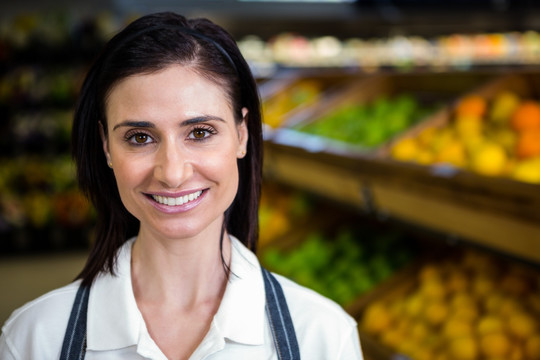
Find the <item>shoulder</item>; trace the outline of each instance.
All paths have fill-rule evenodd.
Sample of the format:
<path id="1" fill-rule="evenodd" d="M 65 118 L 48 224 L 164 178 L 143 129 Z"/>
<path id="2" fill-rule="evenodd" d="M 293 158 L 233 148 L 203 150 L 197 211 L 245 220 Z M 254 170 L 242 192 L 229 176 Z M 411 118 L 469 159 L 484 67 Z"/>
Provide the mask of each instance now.
<path id="1" fill-rule="evenodd" d="M 35 358 L 36 355 L 41 358 L 57 358 L 60 352 L 61 346 L 69 317 L 76 293 L 79 287 L 79 281 L 51 291 L 28 303 L 13 312 L 2 328 L 2 346 L 6 346 L 15 356 L 17 355 L 23 358 Z"/>
<path id="2" fill-rule="evenodd" d="M 319 354 L 313 358 L 356 359 L 361 358 L 359 347 L 359 339 L 356 321 L 340 305 L 312 290 L 298 284 L 278 274 L 273 274 L 282 286 L 292 319 L 302 354 Z"/>

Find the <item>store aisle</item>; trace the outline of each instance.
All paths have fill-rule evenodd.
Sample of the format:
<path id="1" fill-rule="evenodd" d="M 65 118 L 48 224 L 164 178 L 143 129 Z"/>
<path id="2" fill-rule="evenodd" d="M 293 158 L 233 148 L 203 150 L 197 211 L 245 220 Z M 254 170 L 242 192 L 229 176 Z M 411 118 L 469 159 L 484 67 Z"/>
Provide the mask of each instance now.
<path id="1" fill-rule="evenodd" d="M 0 259 L 0 324 L 4 323 L 12 312 L 14 310 L 29 301 L 48 291 L 66 284 L 72 281 L 82 268 L 88 254 L 82 252 L 74 253 L 20 256 Z"/>

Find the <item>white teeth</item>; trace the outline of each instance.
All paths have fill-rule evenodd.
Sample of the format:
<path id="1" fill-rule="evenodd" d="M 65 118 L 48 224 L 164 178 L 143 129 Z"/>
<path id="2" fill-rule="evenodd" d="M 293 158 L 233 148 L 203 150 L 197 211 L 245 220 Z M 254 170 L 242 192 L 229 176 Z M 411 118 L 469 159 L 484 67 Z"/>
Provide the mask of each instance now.
<path id="1" fill-rule="evenodd" d="M 202 193 L 202 191 L 197 191 L 197 192 L 187 195 L 175 198 L 171 197 L 165 197 L 157 195 L 152 195 L 153 199 L 158 203 L 171 206 L 182 205 L 190 201 L 192 201 L 198 198 Z"/>

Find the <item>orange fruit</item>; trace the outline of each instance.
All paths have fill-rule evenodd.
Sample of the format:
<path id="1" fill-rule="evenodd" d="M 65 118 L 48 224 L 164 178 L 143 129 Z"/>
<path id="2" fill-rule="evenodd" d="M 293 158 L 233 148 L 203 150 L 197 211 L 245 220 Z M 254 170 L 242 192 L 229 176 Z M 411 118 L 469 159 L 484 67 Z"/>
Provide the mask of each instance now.
<path id="1" fill-rule="evenodd" d="M 540 129 L 540 105 L 537 101 L 527 100 L 521 103 L 517 108 L 513 114 L 511 118 L 511 124 L 514 129 L 519 132 L 522 132 L 530 130 L 536 130 Z"/>
<path id="2" fill-rule="evenodd" d="M 523 158 L 528 158 L 540 155 L 540 129 L 536 130 L 523 132 L 519 137 L 516 146 L 516 153 L 518 157 Z"/>
<path id="3" fill-rule="evenodd" d="M 469 95 L 460 100 L 456 108 L 456 113 L 457 117 L 465 116 L 469 116 L 481 118 L 483 117 L 485 113 L 487 108 L 487 104 L 486 100 L 482 97 L 478 95 Z"/>

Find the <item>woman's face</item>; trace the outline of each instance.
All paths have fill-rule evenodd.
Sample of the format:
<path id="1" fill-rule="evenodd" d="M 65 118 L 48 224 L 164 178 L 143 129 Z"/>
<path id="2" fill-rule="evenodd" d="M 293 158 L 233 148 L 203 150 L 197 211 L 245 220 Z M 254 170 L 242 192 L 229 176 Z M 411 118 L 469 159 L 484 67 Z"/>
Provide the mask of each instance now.
<path id="1" fill-rule="evenodd" d="M 109 96 L 106 109 L 108 137 L 103 136 L 104 151 L 113 169 L 122 202 L 130 213 L 141 221 L 140 233 L 169 238 L 184 238 L 196 236 L 212 229 L 221 229 L 224 213 L 235 197 L 238 185 L 237 159 L 245 155 L 248 134 L 245 121 L 237 125 L 224 89 L 187 68 L 174 64 L 159 72 L 128 77 L 115 86 Z M 242 109 L 244 120 L 248 110 Z"/>

